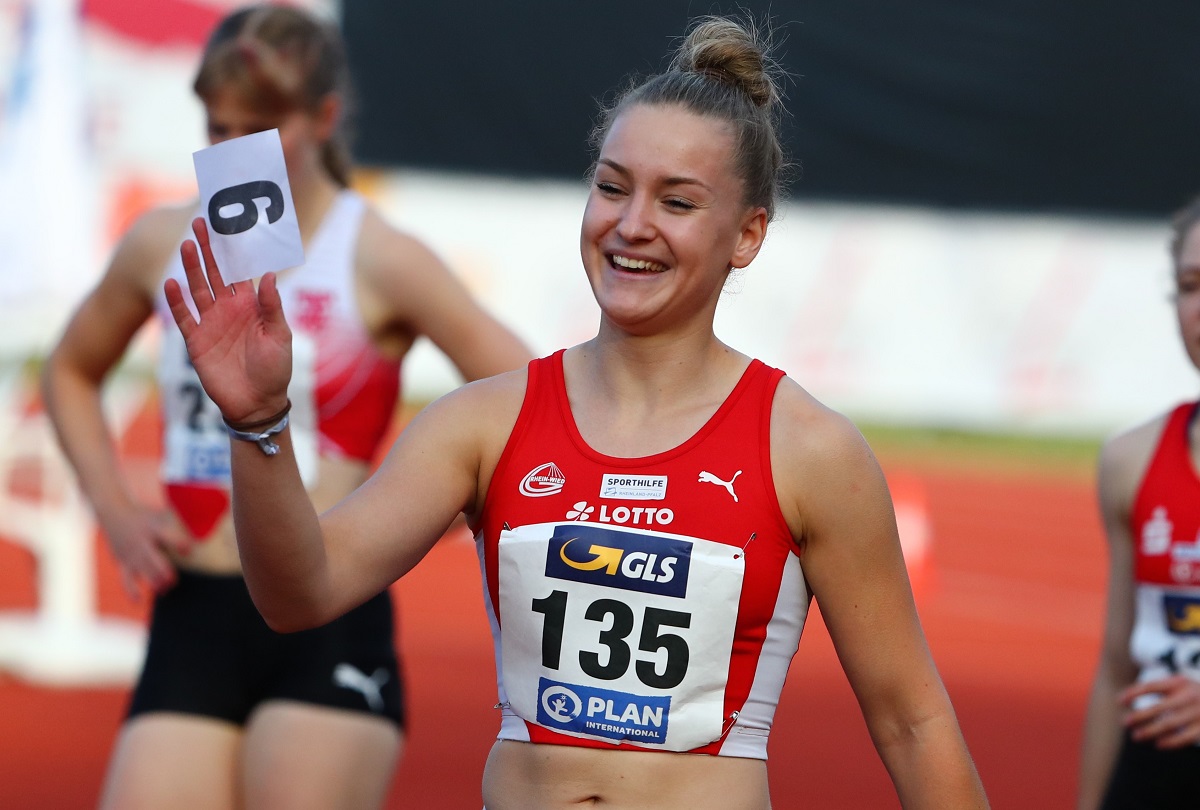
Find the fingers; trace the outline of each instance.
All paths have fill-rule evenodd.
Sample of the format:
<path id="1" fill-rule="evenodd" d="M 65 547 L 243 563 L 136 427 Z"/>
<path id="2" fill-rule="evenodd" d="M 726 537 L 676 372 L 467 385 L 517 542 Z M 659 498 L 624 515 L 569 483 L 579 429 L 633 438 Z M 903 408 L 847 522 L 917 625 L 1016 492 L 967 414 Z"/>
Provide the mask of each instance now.
<path id="1" fill-rule="evenodd" d="M 277 286 L 277 278 L 275 273 L 269 272 L 262 277 L 258 289 L 260 312 L 264 323 L 269 331 L 285 335 L 289 331 L 283 311 L 282 301 Z"/>
<path id="2" fill-rule="evenodd" d="M 146 587 L 156 594 L 164 592 L 176 582 L 176 573 L 174 568 L 164 555 L 156 551 L 152 551 L 144 555 L 139 555 L 137 559 L 124 563 L 120 567 L 123 588 L 133 601 L 139 601 L 141 597 L 140 583 L 144 582 Z"/>
<path id="3" fill-rule="evenodd" d="M 212 292 L 204 275 L 196 243 L 190 240 L 185 240 L 180 246 L 180 254 L 189 290 L 197 310 L 201 314 L 212 306 L 214 300 Z"/>
<path id="4" fill-rule="evenodd" d="M 139 564 L 141 574 L 155 593 L 162 593 L 175 583 L 176 577 L 175 568 L 165 554 L 156 547 L 152 547 L 147 549 Z"/>
<path id="5" fill-rule="evenodd" d="M 1184 676 L 1173 676 L 1136 685 L 1123 691 L 1121 697 L 1123 703 L 1128 706 L 1136 705 L 1140 697 L 1151 695 L 1161 698 L 1146 706 L 1132 710 L 1126 715 L 1124 721 L 1135 741 L 1152 742 L 1160 749 L 1176 748 L 1193 745 L 1200 741 L 1200 684 Z"/>
<path id="6" fill-rule="evenodd" d="M 192 315 L 191 311 L 187 306 L 180 286 L 175 279 L 167 279 L 164 284 L 164 294 L 172 315 L 185 341 L 199 325 Z"/>
<path id="7" fill-rule="evenodd" d="M 134 602 L 140 601 L 141 593 L 136 576 L 130 569 L 121 565 L 119 569 L 121 577 L 122 587 L 129 599 Z"/>
<path id="8" fill-rule="evenodd" d="M 164 513 L 157 521 L 157 538 L 159 545 L 181 556 L 188 556 L 197 542 L 190 534 L 177 525 L 177 522 Z"/>
<path id="9" fill-rule="evenodd" d="M 1170 726 L 1155 737 L 1155 745 L 1161 749 L 1175 749 L 1195 745 L 1200 738 L 1200 723 L 1194 720 L 1181 719 L 1173 713 L 1167 713 L 1162 721 Z"/>
<path id="10" fill-rule="evenodd" d="M 233 294 L 233 289 L 225 285 L 221 276 L 212 248 L 210 239 L 205 220 L 201 217 L 195 217 L 192 222 L 192 228 L 203 259 L 208 283 L 214 298 Z"/>
<path id="11" fill-rule="evenodd" d="M 1173 709 L 1164 703 L 1155 708 L 1160 710 L 1152 716 L 1131 728 L 1131 735 L 1134 740 L 1145 742 L 1152 742 L 1160 749 L 1178 748 L 1195 744 L 1200 738 L 1200 719 L 1193 710 L 1186 707 Z"/>

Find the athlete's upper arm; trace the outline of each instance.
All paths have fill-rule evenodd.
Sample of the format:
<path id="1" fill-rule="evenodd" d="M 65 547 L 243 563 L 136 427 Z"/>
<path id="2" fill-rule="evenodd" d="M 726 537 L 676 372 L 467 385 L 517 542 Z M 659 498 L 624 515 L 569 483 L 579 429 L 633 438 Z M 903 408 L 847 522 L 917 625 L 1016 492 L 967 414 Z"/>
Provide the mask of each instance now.
<path id="1" fill-rule="evenodd" d="M 819 405 L 787 378 L 781 383 L 772 417 L 772 463 L 782 508 L 800 547 L 802 567 L 843 666 L 877 742 L 889 739 L 914 717 L 948 707 L 917 616 L 897 534 L 894 513 L 885 478 L 871 450 L 855 427 L 847 419 Z"/>
<path id="2" fill-rule="evenodd" d="M 66 364 L 91 379 L 100 380 L 123 354 L 134 334 L 152 314 L 158 282 L 173 249 L 177 249 L 187 214 L 185 209 L 156 209 L 141 216 L 121 240 L 99 282 L 83 299 L 71 318 L 54 352 L 54 361 Z"/>
<path id="3" fill-rule="evenodd" d="M 475 514 L 482 505 L 489 480 L 518 415 L 524 394 L 525 370 L 462 386 L 425 407 L 403 430 L 379 468 L 365 484 L 320 517 L 335 576 L 356 581 L 331 587 L 331 593 L 372 593 L 382 589 L 416 565 L 461 513 Z"/>
<path id="4" fill-rule="evenodd" d="M 1166 420 L 1158 419 L 1112 438 L 1102 447 L 1098 468 L 1097 488 L 1100 510 L 1109 553 L 1108 589 L 1102 653 L 1110 667 L 1126 680 L 1134 678 L 1135 668 L 1129 654 L 1129 640 L 1133 625 L 1135 540 L 1131 529 L 1132 512 L 1137 490 Z"/>
<path id="5" fill-rule="evenodd" d="M 357 259 L 369 294 L 385 311 L 388 321 L 413 337 L 426 336 L 452 361 L 466 380 L 474 380 L 522 367 L 532 356 L 517 336 L 481 306 L 455 274 L 423 243 L 390 227 L 375 212 L 368 212 L 365 220 Z"/>

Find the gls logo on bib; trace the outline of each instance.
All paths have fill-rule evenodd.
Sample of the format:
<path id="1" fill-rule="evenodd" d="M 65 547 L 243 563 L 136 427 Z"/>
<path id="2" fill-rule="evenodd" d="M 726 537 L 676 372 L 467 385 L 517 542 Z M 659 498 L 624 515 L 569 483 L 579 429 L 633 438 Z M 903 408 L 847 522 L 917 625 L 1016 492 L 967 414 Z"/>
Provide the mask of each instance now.
<path id="1" fill-rule="evenodd" d="M 630 532 L 621 532 L 584 524 L 557 525 L 548 543 L 546 562 L 546 576 L 567 580 L 679 598 L 686 596 L 693 544 L 685 540 Z"/>

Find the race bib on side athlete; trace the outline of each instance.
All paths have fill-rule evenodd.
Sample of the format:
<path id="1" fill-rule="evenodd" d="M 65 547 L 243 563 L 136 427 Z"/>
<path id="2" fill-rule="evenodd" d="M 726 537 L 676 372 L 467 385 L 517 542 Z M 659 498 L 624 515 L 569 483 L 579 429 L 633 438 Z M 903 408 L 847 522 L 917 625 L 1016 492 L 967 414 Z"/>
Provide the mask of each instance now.
<path id="1" fill-rule="evenodd" d="M 1182 674 L 1192 680 L 1200 681 L 1200 588 L 1166 588 L 1154 585 L 1141 585 L 1137 590 L 1134 626 L 1130 641 L 1131 656 L 1140 666 L 1139 683 Z M 1141 709 L 1158 703 L 1161 697 L 1155 694 L 1141 695 L 1134 703 L 1134 708 Z"/>
<path id="2" fill-rule="evenodd" d="M 498 542 L 502 677 L 511 708 L 523 719 L 565 734 L 615 743 L 625 742 L 672 751 L 686 751 L 719 739 L 726 725 L 724 698 L 744 571 L 741 549 L 700 539 L 643 530 L 603 527 L 586 523 L 546 523 L 504 531 Z"/>

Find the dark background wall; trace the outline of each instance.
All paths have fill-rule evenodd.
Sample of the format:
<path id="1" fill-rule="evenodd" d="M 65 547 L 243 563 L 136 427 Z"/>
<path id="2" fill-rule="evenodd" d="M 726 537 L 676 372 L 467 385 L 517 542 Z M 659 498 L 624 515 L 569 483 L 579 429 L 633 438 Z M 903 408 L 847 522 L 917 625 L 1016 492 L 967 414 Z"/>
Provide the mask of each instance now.
<path id="1" fill-rule="evenodd" d="M 780 0 L 734 4 L 699 0 L 563 0 L 402 2 L 343 0 L 343 21 L 361 99 L 357 153 L 363 163 L 530 176 L 580 178 L 591 161 L 585 140 L 598 105 L 630 75 L 664 68 L 666 55 L 693 15 L 747 8 L 761 18 L 769 12 L 779 43 L 778 57 L 790 75 L 785 142 L 798 169 L 793 198 L 924 204 L 962 208 L 1162 217 L 1200 189 L 1200 3 L 1195 0 L 902 0 Z"/>

